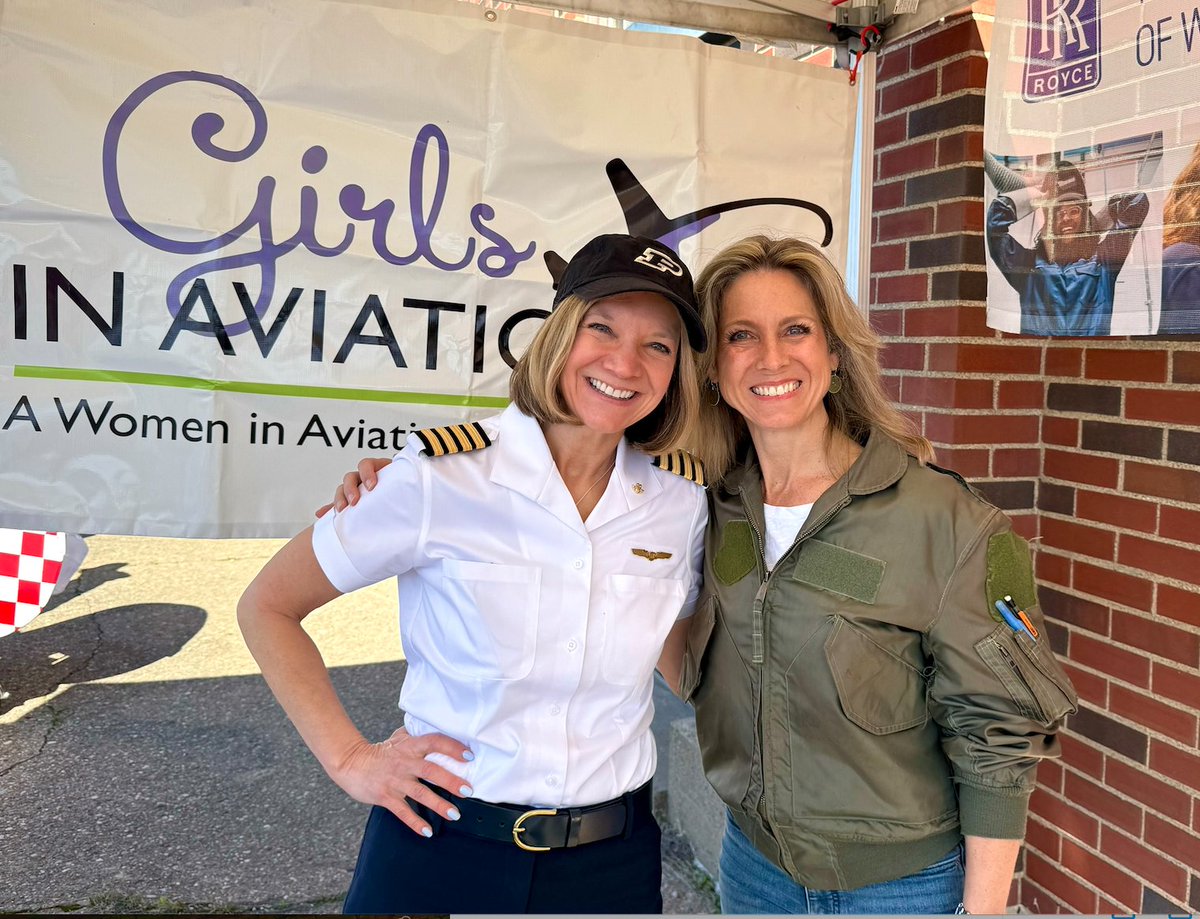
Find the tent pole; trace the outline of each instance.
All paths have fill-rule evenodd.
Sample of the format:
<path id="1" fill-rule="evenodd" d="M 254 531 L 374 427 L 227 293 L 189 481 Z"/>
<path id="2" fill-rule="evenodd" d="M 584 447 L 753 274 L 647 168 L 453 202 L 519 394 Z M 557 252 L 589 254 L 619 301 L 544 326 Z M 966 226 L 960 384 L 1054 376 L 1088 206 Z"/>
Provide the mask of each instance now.
<path id="1" fill-rule="evenodd" d="M 856 81 L 859 89 L 858 126 L 860 150 L 859 173 L 859 206 L 858 239 L 850 242 L 858 246 L 857 295 L 857 304 L 864 313 L 869 313 L 870 278 L 871 274 L 872 194 L 874 179 L 874 141 L 877 53 L 865 53 L 859 63 Z"/>

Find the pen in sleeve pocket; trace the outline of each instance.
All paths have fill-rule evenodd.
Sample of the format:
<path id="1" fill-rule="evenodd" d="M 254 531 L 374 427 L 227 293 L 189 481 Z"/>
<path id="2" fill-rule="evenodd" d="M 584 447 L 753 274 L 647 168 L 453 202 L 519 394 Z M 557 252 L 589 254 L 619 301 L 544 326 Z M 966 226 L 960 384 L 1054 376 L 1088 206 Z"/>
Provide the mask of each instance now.
<path id="1" fill-rule="evenodd" d="M 995 601 L 995 607 L 1009 627 L 1018 634 L 1023 634 L 1028 636 L 1030 640 L 1037 641 L 1037 632 L 1028 618 L 1017 606 L 1010 596 L 1006 595 L 1003 599 Z"/>

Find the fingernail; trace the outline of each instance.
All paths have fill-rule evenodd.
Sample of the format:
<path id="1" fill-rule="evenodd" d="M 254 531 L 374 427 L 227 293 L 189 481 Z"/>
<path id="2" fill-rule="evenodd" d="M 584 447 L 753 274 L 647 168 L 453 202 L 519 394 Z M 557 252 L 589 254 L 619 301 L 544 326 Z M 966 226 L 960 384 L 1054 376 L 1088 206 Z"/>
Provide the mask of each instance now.
<path id="1" fill-rule="evenodd" d="M 472 751 L 467 750 L 462 753 L 462 759 L 469 762 L 474 760 L 474 755 Z"/>
<path id="2" fill-rule="evenodd" d="M 421 833 L 424 837 L 429 838 L 433 835 L 432 831 L 430 827 L 425 827 L 421 829 Z"/>
<path id="3" fill-rule="evenodd" d="M 459 792 L 460 796 L 464 797 L 468 797 L 473 794 L 473 790 L 470 786 L 464 785 L 460 787 Z"/>
<path id="4" fill-rule="evenodd" d="M 456 821 L 460 819 L 461 816 L 459 811 L 455 808 L 451 807 L 447 814 L 448 819 L 452 821 Z"/>

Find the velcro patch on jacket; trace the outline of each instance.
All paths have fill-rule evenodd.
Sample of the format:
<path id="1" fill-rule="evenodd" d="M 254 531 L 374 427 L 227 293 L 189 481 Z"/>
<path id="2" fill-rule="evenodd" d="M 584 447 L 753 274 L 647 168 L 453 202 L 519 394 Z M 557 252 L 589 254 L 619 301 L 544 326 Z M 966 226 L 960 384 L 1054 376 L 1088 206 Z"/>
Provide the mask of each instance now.
<path id="1" fill-rule="evenodd" d="M 887 566 L 884 561 L 840 546 L 810 538 L 803 545 L 791 576 L 794 580 L 868 604 L 874 604 Z"/>
<path id="2" fill-rule="evenodd" d="M 691 454 L 683 450 L 677 450 L 653 456 L 652 464 L 656 467 L 680 476 L 702 487 L 706 485 L 704 467 L 701 461 Z"/>
<path id="3" fill-rule="evenodd" d="M 1001 533 L 993 534 L 989 539 L 987 553 L 986 598 L 988 612 L 994 620 L 1001 621 L 1001 617 L 994 604 L 1007 595 L 1011 597 L 1020 609 L 1026 609 L 1038 603 L 1032 565 L 1028 545 L 1025 540 L 1012 531 Z"/>
<path id="4" fill-rule="evenodd" d="M 413 432 L 424 446 L 422 453 L 436 457 L 453 454 L 469 452 L 491 446 L 491 441 L 482 425 L 477 422 L 417 430 Z"/>
<path id="5" fill-rule="evenodd" d="M 754 535 L 748 522 L 744 520 L 734 520 L 725 524 L 722 530 L 720 546 L 712 563 L 712 569 L 718 580 L 727 585 L 732 585 L 757 568 L 757 554 Z"/>

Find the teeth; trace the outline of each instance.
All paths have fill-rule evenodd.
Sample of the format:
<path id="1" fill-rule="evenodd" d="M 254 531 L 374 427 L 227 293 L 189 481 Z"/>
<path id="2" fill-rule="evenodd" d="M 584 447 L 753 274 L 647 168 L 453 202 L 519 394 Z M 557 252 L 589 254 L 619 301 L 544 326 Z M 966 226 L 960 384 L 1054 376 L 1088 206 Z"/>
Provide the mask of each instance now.
<path id="1" fill-rule="evenodd" d="M 798 389 L 800 384 L 797 380 L 786 384 L 770 386 L 751 387 L 751 391 L 756 395 L 769 397 L 780 396 Z"/>
<path id="2" fill-rule="evenodd" d="M 599 380 L 589 378 L 588 381 L 593 388 L 610 397 L 623 400 L 631 399 L 635 395 L 635 391 L 619 390 Z"/>

